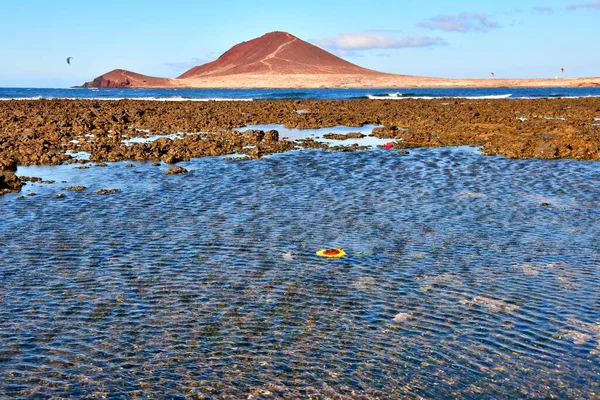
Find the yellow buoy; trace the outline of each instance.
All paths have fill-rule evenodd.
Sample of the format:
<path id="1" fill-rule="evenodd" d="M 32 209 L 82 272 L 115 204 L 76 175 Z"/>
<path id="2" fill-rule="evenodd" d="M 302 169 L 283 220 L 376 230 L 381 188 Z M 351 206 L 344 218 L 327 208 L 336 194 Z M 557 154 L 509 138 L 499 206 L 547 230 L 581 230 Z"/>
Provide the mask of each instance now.
<path id="1" fill-rule="evenodd" d="M 345 251 L 339 248 L 330 248 L 328 249 L 322 249 L 316 252 L 317 255 L 325 257 L 334 258 L 340 258 L 345 256 L 346 255 Z"/>

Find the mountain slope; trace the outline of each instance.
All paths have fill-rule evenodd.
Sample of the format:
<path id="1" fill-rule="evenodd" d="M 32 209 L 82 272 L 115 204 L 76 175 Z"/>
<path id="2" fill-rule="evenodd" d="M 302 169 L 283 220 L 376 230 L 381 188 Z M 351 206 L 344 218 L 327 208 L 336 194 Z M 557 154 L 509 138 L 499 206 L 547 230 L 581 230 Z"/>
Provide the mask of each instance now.
<path id="1" fill-rule="evenodd" d="M 170 87 L 172 79 L 168 78 L 162 78 L 152 77 L 130 71 L 119 69 L 115 69 L 96 78 L 92 81 L 84 83 L 81 87 L 112 88 L 143 87 Z"/>
<path id="2" fill-rule="evenodd" d="M 282 32 L 272 32 L 255 39 L 237 44 L 214 61 L 203 65 L 194 67 L 178 77 L 180 79 L 241 74 L 279 74 L 283 75 L 292 74 L 377 74 L 377 72 L 363 68 L 342 59 L 318 47 L 304 41 L 288 33 Z"/>

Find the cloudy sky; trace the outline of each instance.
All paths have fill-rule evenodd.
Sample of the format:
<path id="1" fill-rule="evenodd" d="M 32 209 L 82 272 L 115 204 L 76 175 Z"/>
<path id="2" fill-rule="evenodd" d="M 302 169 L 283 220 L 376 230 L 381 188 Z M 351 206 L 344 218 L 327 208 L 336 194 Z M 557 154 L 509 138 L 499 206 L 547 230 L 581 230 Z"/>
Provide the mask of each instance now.
<path id="1" fill-rule="evenodd" d="M 390 0 L 304 0 L 295 2 L 262 0 L 205 1 L 107 0 L 92 2 L 77 0 L 2 0 L 0 18 L 0 87 L 65 87 L 76 85 L 116 68 L 123 68 L 150 75 L 173 77 L 192 67 L 212 60 L 235 44 L 275 30 L 286 31 L 362 66 L 386 72 L 416 75 L 448 77 L 488 77 L 492 71 L 496 77 L 555 77 L 564 69 L 563 77 L 600 76 L 600 0 L 508 0 L 493 2 L 458 0 L 430 0 L 412 1 Z M 70 66 L 65 62 L 68 56 L 74 57 Z"/>

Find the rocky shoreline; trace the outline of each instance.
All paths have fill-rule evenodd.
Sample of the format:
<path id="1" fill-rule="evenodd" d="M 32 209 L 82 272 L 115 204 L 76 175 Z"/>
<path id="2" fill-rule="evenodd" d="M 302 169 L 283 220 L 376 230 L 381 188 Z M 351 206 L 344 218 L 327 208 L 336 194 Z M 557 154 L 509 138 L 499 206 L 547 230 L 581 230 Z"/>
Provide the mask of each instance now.
<path id="1" fill-rule="evenodd" d="M 482 146 L 484 154 L 498 154 L 513 158 L 569 158 L 581 160 L 600 160 L 600 98 L 582 98 L 475 100 L 470 99 L 404 100 L 345 100 L 341 101 L 291 100 L 240 102 L 233 101 L 205 102 L 165 102 L 138 100 L 10 100 L 0 102 L 0 193 L 20 190 L 21 183 L 14 175 L 15 165 L 54 165 L 83 161 L 73 158 L 74 153 L 90 153 L 89 162 L 97 163 L 126 160 L 148 160 L 172 164 L 195 157 L 245 154 L 250 158 L 299 148 L 319 148 L 335 150 L 360 150 L 360 145 L 349 148 L 337 146 L 331 147 L 313 140 L 296 142 L 280 139 L 277 131 L 268 132 L 253 130 L 240 133 L 239 129 L 247 125 L 262 124 L 281 124 L 289 128 L 318 128 L 342 125 L 357 127 L 366 124 L 380 124 L 372 135 L 382 138 L 388 138 L 396 149 L 468 145 Z M 182 133 L 190 133 L 178 138 L 164 138 L 144 143 L 126 142 L 133 138 Z"/>

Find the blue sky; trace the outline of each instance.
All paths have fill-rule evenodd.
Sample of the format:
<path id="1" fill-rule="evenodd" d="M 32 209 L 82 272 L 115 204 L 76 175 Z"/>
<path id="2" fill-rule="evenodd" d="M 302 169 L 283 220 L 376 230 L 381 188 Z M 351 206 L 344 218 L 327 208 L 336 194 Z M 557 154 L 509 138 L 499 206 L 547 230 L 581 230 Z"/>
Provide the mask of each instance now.
<path id="1" fill-rule="evenodd" d="M 501 2 L 430 0 L 415 1 L 395 0 L 346 1 L 304 0 L 295 2 L 263 0 L 200 1 L 106 0 L 91 2 L 79 0 L 2 0 L 0 18 L 0 87 L 65 87 L 76 85 L 116 68 L 124 68 L 149 75 L 174 77 L 191 67 L 214 59 L 235 44 L 275 30 L 286 31 L 302 39 L 318 45 L 356 64 L 381 71 L 415 75 L 449 77 L 489 77 L 492 71 L 496 77 L 553 77 L 561 74 L 560 68 L 565 68 L 564 77 L 600 76 L 600 0 L 505 0 Z M 66 62 L 66 56 L 74 57 L 70 66 Z"/>

